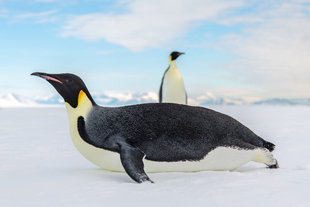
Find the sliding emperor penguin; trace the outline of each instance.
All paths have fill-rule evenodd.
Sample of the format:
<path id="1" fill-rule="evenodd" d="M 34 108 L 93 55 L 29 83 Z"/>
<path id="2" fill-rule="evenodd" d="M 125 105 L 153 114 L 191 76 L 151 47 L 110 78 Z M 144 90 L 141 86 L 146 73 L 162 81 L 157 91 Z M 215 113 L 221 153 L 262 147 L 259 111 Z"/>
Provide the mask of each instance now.
<path id="1" fill-rule="evenodd" d="M 185 53 L 183 53 L 178 52 L 175 51 L 170 54 L 169 59 L 169 66 L 166 70 L 162 78 L 162 79 L 159 92 L 159 102 L 161 103 L 165 102 L 168 103 L 187 104 L 187 94 L 185 88 L 184 83 L 181 72 L 179 70 L 176 64 L 176 59 L 181 55 Z"/>
<path id="2" fill-rule="evenodd" d="M 278 168 L 277 161 L 273 157 L 271 153 L 275 145 L 266 141 L 255 134 L 249 129 L 234 119 L 226 115 L 206 108 L 170 103 L 155 103 L 143 104 L 120 107 L 102 107 L 96 104 L 82 80 L 78 76 L 71 74 L 50 74 L 37 72 L 32 74 L 45 79 L 53 86 L 64 99 L 69 118 L 71 135 L 74 145 L 85 158 L 102 168 L 113 171 L 124 171 L 135 181 L 139 183 L 146 181 L 152 182 L 145 172 L 160 172 L 177 171 L 188 172 L 208 170 L 232 170 L 250 161 L 264 163 L 270 168 Z"/>

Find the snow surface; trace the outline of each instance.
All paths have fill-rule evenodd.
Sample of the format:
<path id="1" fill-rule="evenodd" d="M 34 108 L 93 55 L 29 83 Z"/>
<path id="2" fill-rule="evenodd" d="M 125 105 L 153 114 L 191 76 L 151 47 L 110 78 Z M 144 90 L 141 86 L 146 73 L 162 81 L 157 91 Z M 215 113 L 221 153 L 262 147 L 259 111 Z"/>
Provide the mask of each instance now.
<path id="1" fill-rule="evenodd" d="M 148 174 L 155 183 L 135 184 L 126 174 L 109 172 L 97 168 L 82 157 L 74 147 L 69 136 L 68 122 L 65 107 L 51 108 L 12 108 L 0 109 L 0 206 L 105 206 L 157 206 L 239 206 L 297 206 L 310 207 L 310 137 L 308 133 L 310 122 L 310 107 L 300 106 L 289 107 L 279 106 L 218 106 L 213 109 L 229 114 L 246 125 L 259 135 L 277 145 L 274 155 L 278 160 L 281 169 L 267 169 L 262 165 L 254 163 L 248 164 L 234 172 L 227 172 L 169 173 Z"/>

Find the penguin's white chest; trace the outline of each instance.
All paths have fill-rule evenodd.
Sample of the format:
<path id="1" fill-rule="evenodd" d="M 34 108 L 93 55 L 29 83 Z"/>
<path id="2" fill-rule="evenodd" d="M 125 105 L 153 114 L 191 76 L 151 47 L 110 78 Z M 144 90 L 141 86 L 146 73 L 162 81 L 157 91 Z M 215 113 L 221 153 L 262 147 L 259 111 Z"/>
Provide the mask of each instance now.
<path id="1" fill-rule="evenodd" d="M 118 153 L 116 153 L 93 146 L 84 141 L 80 135 L 78 129 L 78 123 L 77 121 L 80 116 L 84 117 L 87 122 L 87 116 L 92 108 L 92 104 L 85 94 L 82 92 L 79 96 L 79 103 L 77 108 L 72 108 L 70 105 L 66 103 L 66 106 L 68 114 L 71 138 L 74 145 L 81 154 L 88 160 L 99 167 L 107 170 L 116 171 L 124 171 L 120 161 L 120 157 Z"/>
<path id="2" fill-rule="evenodd" d="M 167 71 L 164 77 L 162 89 L 162 102 L 175 103 L 182 104 L 186 104 L 186 92 L 183 79 L 180 71 L 176 68 L 172 68 Z"/>

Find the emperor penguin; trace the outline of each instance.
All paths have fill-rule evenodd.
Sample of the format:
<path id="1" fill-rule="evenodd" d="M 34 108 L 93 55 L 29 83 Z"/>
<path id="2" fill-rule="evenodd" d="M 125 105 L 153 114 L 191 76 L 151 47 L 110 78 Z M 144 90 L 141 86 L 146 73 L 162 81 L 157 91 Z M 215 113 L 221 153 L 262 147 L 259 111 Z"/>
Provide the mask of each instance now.
<path id="1" fill-rule="evenodd" d="M 183 81 L 182 75 L 178 68 L 176 64 L 176 60 L 180 55 L 185 54 L 185 53 L 174 51 L 170 54 L 169 59 L 169 66 L 164 73 L 161 83 L 159 93 L 159 102 L 161 103 L 165 102 L 169 103 L 186 104 L 187 104 L 187 95 L 184 84 L 184 79 Z"/>
<path id="2" fill-rule="evenodd" d="M 206 108 L 170 103 L 153 103 L 133 105 L 118 107 L 104 107 L 97 105 L 82 80 L 74 74 L 52 74 L 37 72 L 31 73 L 48 81 L 64 99 L 68 115 L 71 138 L 78 151 L 91 162 L 106 170 L 125 172 L 135 181 L 139 183 L 147 181 L 152 182 L 145 172 L 190 172 L 208 170 L 233 170 L 248 162 L 253 161 L 266 164 L 270 168 L 278 168 L 278 163 L 271 153 L 275 145 L 263 139 L 239 122 L 227 115 Z"/>

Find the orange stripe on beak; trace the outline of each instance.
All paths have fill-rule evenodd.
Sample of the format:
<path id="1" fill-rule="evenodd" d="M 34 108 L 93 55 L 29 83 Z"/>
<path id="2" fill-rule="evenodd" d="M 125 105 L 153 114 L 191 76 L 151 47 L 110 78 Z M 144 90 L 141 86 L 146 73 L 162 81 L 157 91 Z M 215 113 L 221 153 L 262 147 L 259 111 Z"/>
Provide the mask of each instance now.
<path id="1" fill-rule="evenodd" d="M 59 80 L 55 78 L 49 76 L 41 75 L 41 77 L 47 80 L 49 80 L 63 84 L 64 83 Z"/>

